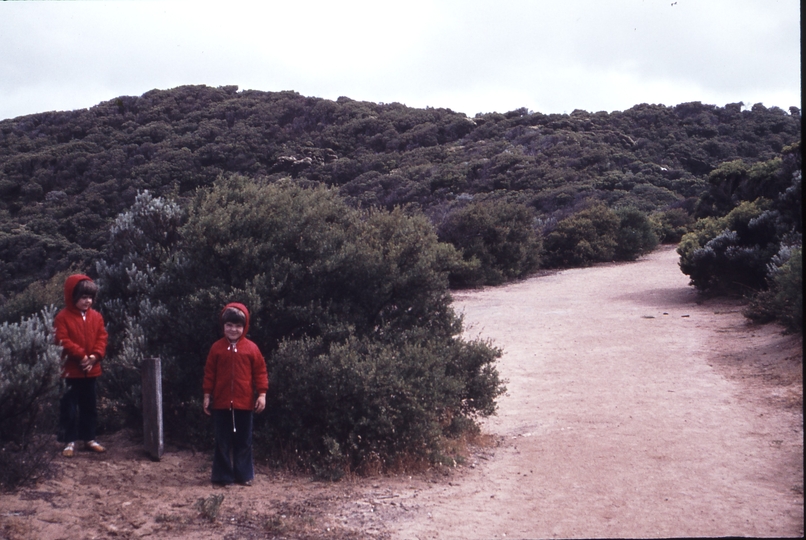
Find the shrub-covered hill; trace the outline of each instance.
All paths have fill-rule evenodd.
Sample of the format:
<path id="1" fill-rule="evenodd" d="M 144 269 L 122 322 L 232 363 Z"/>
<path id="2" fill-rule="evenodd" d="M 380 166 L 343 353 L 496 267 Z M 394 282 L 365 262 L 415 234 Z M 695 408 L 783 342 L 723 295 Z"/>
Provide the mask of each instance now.
<path id="1" fill-rule="evenodd" d="M 0 121 L 0 301 L 36 280 L 47 278 L 73 264 L 85 265 L 103 251 L 112 219 L 133 203 L 138 191 L 182 197 L 224 175 L 237 174 L 249 177 L 292 178 L 305 185 L 320 183 L 335 186 L 356 205 L 390 207 L 409 204 L 421 207 L 438 225 L 453 207 L 471 200 L 505 199 L 532 207 L 544 224 L 569 215 L 595 198 L 610 206 L 631 206 L 645 212 L 671 208 L 688 208 L 708 189 L 707 175 L 722 163 L 739 159 L 750 163 L 768 160 L 800 138 L 800 111 L 793 106 L 789 112 L 756 104 L 747 111 L 740 102 L 721 107 L 693 102 L 672 107 L 642 104 L 625 111 L 545 115 L 521 109 L 502 114 L 478 114 L 474 118 L 446 109 L 416 109 L 397 104 L 359 102 L 344 97 L 334 101 L 285 92 L 238 91 L 237 87 L 186 86 L 164 91 L 153 90 L 140 97 L 119 97 L 86 110 L 43 113 Z"/>

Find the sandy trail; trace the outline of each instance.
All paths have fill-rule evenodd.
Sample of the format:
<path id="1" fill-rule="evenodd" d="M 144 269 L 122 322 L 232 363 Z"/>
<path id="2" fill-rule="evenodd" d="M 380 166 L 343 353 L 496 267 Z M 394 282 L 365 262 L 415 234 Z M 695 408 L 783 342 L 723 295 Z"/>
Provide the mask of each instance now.
<path id="1" fill-rule="evenodd" d="M 484 423 L 493 444 L 475 449 L 461 466 L 410 476 L 357 478 L 332 484 L 283 473 L 258 463 L 254 487 L 219 489 L 209 485 L 210 455 L 168 446 L 161 462 L 152 462 L 144 453 L 141 441 L 125 432 L 101 437 L 110 450 L 103 455 L 82 452 L 71 460 L 62 459 L 54 442 L 56 476 L 10 494 L 0 494 L 0 539 L 127 538 L 410 540 L 465 540 L 567 537 L 803 536 L 802 337 L 782 335 L 778 326 L 749 326 L 735 302 L 711 301 L 700 304 L 678 268 L 674 249 L 666 247 L 637 262 L 563 271 L 507 286 L 456 295 L 456 307 L 464 313 L 468 337 L 483 336 L 505 350 L 498 369 L 508 381 L 497 415 Z M 207 520 L 196 503 L 213 496 L 225 496 L 215 519 Z"/>
<path id="2" fill-rule="evenodd" d="M 678 268 L 675 251 L 667 247 L 636 263 L 564 271 L 508 286 L 456 296 L 456 306 L 465 316 L 468 335 L 489 338 L 506 350 L 499 368 L 509 387 L 497 414 L 484 428 L 504 441 L 492 456 L 455 485 L 441 486 L 433 504 L 422 506 L 429 518 L 401 525 L 397 538 L 667 537 L 672 536 L 799 536 L 803 534 L 803 449 L 802 412 L 775 402 L 775 387 L 737 373 L 726 362 L 733 352 L 745 349 L 744 338 L 773 353 L 788 339 L 767 327 L 751 332 L 738 309 L 725 302 L 697 306 L 695 294 Z"/>

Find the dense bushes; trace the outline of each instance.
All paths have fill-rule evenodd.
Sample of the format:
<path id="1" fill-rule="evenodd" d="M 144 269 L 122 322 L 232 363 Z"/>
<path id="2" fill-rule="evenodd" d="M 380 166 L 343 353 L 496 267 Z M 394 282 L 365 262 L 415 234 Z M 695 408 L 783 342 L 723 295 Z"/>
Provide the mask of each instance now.
<path id="1" fill-rule="evenodd" d="M 546 266 L 557 267 L 587 266 L 599 262 L 635 260 L 639 256 L 653 250 L 658 243 L 655 227 L 646 214 L 632 207 L 623 207 L 612 210 L 600 203 L 596 203 L 556 223 L 544 238 Z"/>
<path id="2" fill-rule="evenodd" d="M 722 218 L 711 217 L 698 220 L 693 231 L 684 236 L 678 248 L 681 270 L 691 278 L 691 284 L 703 291 L 741 293 L 764 287 L 767 271 L 767 265 L 778 250 L 778 236 L 775 229 L 775 213 L 769 210 L 772 204 L 768 200 L 760 199 L 753 202 L 743 202 Z"/>
<path id="3" fill-rule="evenodd" d="M 613 260 L 617 243 L 616 238 L 620 220 L 615 213 L 602 204 L 597 204 L 559 221 L 554 229 L 545 237 L 546 265 L 553 267 L 587 266 L 597 262 Z"/>
<path id="4" fill-rule="evenodd" d="M 682 208 L 672 208 L 653 214 L 650 218 L 654 226 L 659 242 L 664 244 L 679 243 L 683 235 L 689 232 L 693 220 L 690 214 Z"/>
<path id="5" fill-rule="evenodd" d="M 45 472 L 52 455 L 47 448 L 48 439 L 44 442 L 37 436 L 53 427 L 54 413 L 52 409 L 58 395 L 61 348 L 54 343 L 53 320 L 56 310 L 51 307 L 42 310 L 38 315 L 26 318 L 17 323 L 3 323 L 0 327 L 0 488 L 10 489 Z"/>
<path id="6" fill-rule="evenodd" d="M 170 90 L 155 90 L 138 97 L 122 96 L 83 110 L 45 113 L 0 121 L 0 303 L 34 281 L 43 281 L 73 265 L 90 268 L 103 252 L 115 217 L 133 204 L 138 192 L 147 189 L 156 195 L 190 197 L 198 187 L 208 187 L 221 175 L 240 174 L 253 179 L 290 177 L 303 186 L 320 183 L 338 188 L 353 206 L 386 208 L 412 205 L 435 217 L 466 197 L 515 201 L 533 209 L 541 220 L 563 219 L 584 199 L 602 200 L 608 207 L 633 206 L 646 213 L 663 211 L 713 188 L 713 200 L 703 201 L 701 212 L 713 212 L 737 193 L 746 193 L 744 179 L 765 172 L 754 165 L 769 160 L 800 137 L 800 111 L 756 106 L 744 111 L 739 103 L 720 107 L 696 102 L 670 106 L 641 104 L 624 111 L 548 115 L 521 109 L 504 114 L 479 114 L 473 118 L 447 109 L 416 109 L 396 103 L 380 104 L 341 98 L 335 101 L 303 96 L 294 92 L 237 91 L 237 87 L 184 86 Z M 721 164 L 742 160 L 744 171 L 722 170 Z"/>
<path id="7" fill-rule="evenodd" d="M 545 115 L 524 110 L 467 117 L 446 109 L 412 109 L 402 105 L 308 98 L 292 92 L 272 93 L 196 86 L 115 99 L 84 111 L 39 114 L 0 122 L 0 320 L 19 321 L 60 296 L 61 272 L 96 265 L 102 308 L 111 331 L 110 355 L 103 391 L 123 424 L 139 415 L 139 365 L 145 355 L 161 355 L 166 383 L 166 427 L 187 440 L 205 440 L 209 435 L 198 411 L 198 382 L 209 343 L 218 335 L 217 311 L 226 300 L 243 300 L 254 312 L 253 336 L 271 360 L 276 385 L 293 410 L 278 402 L 261 418 L 264 448 L 316 457 L 323 470 L 394 465 L 396 455 L 433 455 L 441 436 L 465 430 L 474 415 L 489 413 L 500 386 L 493 364 L 497 351 L 486 344 L 459 340 L 460 322 L 450 308 L 446 280 L 465 287 L 520 278 L 541 264 L 558 267 L 636 258 L 660 241 L 675 241 L 688 229 L 691 212 L 709 219 L 681 243 L 682 265 L 705 290 L 746 280 L 747 287 L 760 287 L 790 291 L 796 263 L 781 263 L 774 276 L 768 272 L 774 255 L 801 244 L 800 146 L 785 147 L 800 136 L 800 111 L 688 103 L 673 107 L 643 104 L 622 112 Z M 290 394 L 297 386 L 324 400 L 348 393 L 353 407 L 317 412 L 317 419 L 299 417 L 305 396 Z M 751 217 L 736 209 L 736 224 L 723 223 L 725 212 L 765 196 Z M 425 211 L 439 223 L 440 242 L 427 219 L 401 207 Z M 369 391 L 375 385 L 394 393 L 395 404 Z M 215 181 L 232 172 L 244 175 L 242 180 Z M 319 376 L 333 387 L 311 390 Z M 371 425 L 370 432 L 345 427 Z"/>
<path id="8" fill-rule="evenodd" d="M 749 167 L 739 162 L 730 162 L 711 175 L 712 190 L 702 196 L 700 207 L 715 210 L 726 207 L 731 209 L 723 216 L 708 216 L 697 221 L 692 232 L 685 235 L 678 246 L 681 270 L 691 277 L 691 281 L 699 290 L 718 293 L 743 294 L 751 298 L 746 315 L 759 321 L 778 320 L 793 329 L 800 329 L 802 320 L 802 179 L 800 143 L 783 149 L 781 157 Z"/>
<path id="9" fill-rule="evenodd" d="M 96 265 L 100 290 L 100 308 L 104 315 L 109 335 L 107 355 L 115 360 L 105 363 L 102 391 L 116 403 L 114 410 L 119 417 L 103 420 L 130 425 L 140 418 L 141 375 L 140 370 L 143 359 L 148 356 L 164 356 L 163 368 L 169 381 L 184 374 L 182 367 L 171 362 L 172 355 L 166 354 L 164 342 L 172 343 L 170 334 L 175 325 L 164 302 L 173 296 L 176 284 L 166 270 L 178 253 L 179 229 L 183 221 L 184 213 L 178 205 L 153 196 L 148 192 L 139 193 L 132 208 L 117 217 L 110 231 L 110 239 L 103 257 Z M 165 398 L 169 408 L 189 398 L 171 390 L 165 391 Z M 165 422 L 182 421 L 169 416 Z"/>
<path id="10" fill-rule="evenodd" d="M 619 220 L 619 226 L 616 236 L 616 246 L 614 252 L 615 260 L 625 261 L 637 259 L 640 255 L 648 253 L 655 249 L 658 243 L 658 238 L 650 220 L 643 212 L 631 207 L 617 208 L 615 212 Z"/>
<path id="11" fill-rule="evenodd" d="M 446 275 L 461 259 L 450 245 L 439 243 L 430 223 L 423 215 L 350 209 L 334 191 L 323 188 L 305 189 L 291 183 L 267 184 L 237 178 L 220 181 L 197 195 L 183 217 L 176 207 L 143 194 L 112 230 L 117 259 L 126 263 L 98 265 L 104 311 L 118 320 L 120 337 L 110 342 L 110 353 L 121 359 L 127 373 L 110 373 L 116 393 L 108 397 L 127 401 L 128 410 L 136 410 L 136 395 L 124 392 L 125 385 L 136 386 L 135 368 L 144 355 L 162 356 L 166 391 L 166 425 L 186 439 L 209 437 L 199 407 L 201 372 L 209 345 L 219 336 L 217 315 L 225 301 L 243 301 L 252 311 L 250 335 L 268 358 L 271 382 L 268 412 L 256 419 L 256 444 L 264 454 L 304 459 L 330 477 L 342 471 L 395 467 L 403 458 L 436 459 L 442 438 L 472 428 L 465 420 L 492 413 L 502 388 L 493 364 L 500 352 L 483 342 L 464 342 L 460 337 L 462 322 L 451 309 Z"/>
<path id="12" fill-rule="evenodd" d="M 470 203 L 450 213 L 438 229 L 439 239 L 450 243 L 460 251 L 466 264 L 451 274 L 451 284 L 455 287 L 469 287 L 483 285 L 495 285 L 524 276 L 538 267 L 542 248 L 540 237 L 535 233 L 533 212 L 526 206 L 498 200 Z"/>
<path id="13" fill-rule="evenodd" d="M 746 292 L 765 288 L 767 284 L 768 265 L 781 248 L 801 245 L 802 238 L 800 143 L 784 149 L 781 157 L 749 168 L 738 161 L 727 164 L 711 174 L 712 190 L 702 196 L 701 201 L 722 201 L 711 208 L 729 208 L 719 215 L 704 217 L 696 222 L 692 231 L 683 237 L 678 248 L 681 270 L 691 277 L 691 281 L 698 289 L 719 292 Z"/>
<path id="14" fill-rule="evenodd" d="M 494 398 L 501 390 L 490 360 L 491 350 L 485 343 L 432 338 L 421 330 L 393 340 L 350 337 L 345 341 L 326 344 L 322 338 L 284 341 L 271 361 L 272 390 L 266 431 L 257 435 L 257 439 L 288 443 L 306 455 L 315 455 L 314 463 L 319 473 L 332 477 L 349 469 L 361 471 L 398 469 L 412 461 L 440 461 L 442 451 L 440 442 L 444 437 L 465 433 L 473 425 L 466 421 L 479 414 L 490 414 L 495 410 Z"/>
<path id="15" fill-rule="evenodd" d="M 79 272 L 76 267 L 54 274 L 51 278 L 45 281 L 34 282 L 4 303 L 0 307 L 0 321 L 18 322 L 23 318 L 28 318 L 39 313 L 43 307 L 52 305 L 64 308 L 64 283 L 68 276 Z"/>
<path id="16" fill-rule="evenodd" d="M 747 163 L 742 160 L 736 160 L 721 164 L 708 175 L 709 188 L 698 202 L 695 212 L 696 217 L 723 216 L 736 206 L 742 201 L 752 201 L 762 197 L 773 201 L 790 186 L 791 179 L 785 175 L 779 174 L 782 164 L 781 158 L 775 158 L 771 160 L 752 164 Z"/>
<path id="17" fill-rule="evenodd" d="M 758 322 L 778 321 L 791 331 L 802 331 L 803 325 L 803 295 L 802 248 L 790 248 L 784 247 L 773 259 L 769 266 L 768 289 L 760 292 L 751 299 L 745 312 L 746 316 Z"/>

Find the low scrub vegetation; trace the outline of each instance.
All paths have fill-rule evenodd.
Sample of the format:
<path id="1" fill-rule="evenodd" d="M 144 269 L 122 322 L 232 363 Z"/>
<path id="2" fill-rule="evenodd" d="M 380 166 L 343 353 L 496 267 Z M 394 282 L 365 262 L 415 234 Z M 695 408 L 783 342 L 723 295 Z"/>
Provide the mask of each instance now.
<path id="1" fill-rule="evenodd" d="M 768 288 L 756 294 L 751 300 L 745 311 L 745 315 L 752 319 L 762 323 L 777 320 L 791 331 L 796 332 L 802 332 L 803 324 L 802 313 L 803 303 L 802 260 L 802 247 L 792 249 L 784 247 L 773 259 L 769 266 L 768 279 Z"/>
<path id="2" fill-rule="evenodd" d="M 60 361 L 61 348 L 54 343 L 53 318 L 56 310 L 51 307 L 42 310 L 39 314 L 14 323 L 3 323 L 0 327 L 0 488 L 9 489 L 30 481 L 48 472 L 48 467 L 52 454 L 48 449 L 50 439 L 41 436 L 50 432 L 55 433 L 55 414 L 53 409 L 59 393 Z"/>
<path id="3" fill-rule="evenodd" d="M 496 285 L 525 276 L 539 267 L 542 248 L 541 238 L 535 229 L 535 216 L 533 210 L 522 204 L 511 203 L 501 200 L 473 202 L 450 213 L 438 229 L 440 239 L 456 247 L 461 253 L 465 263 L 451 273 L 451 284 L 455 287 L 470 287 L 484 285 Z"/>
<path id="4" fill-rule="evenodd" d="M 624 207 L 612 210 L 599 202 L 560 221 L 545 237 L 545 258 L 547 267 L 560 267 L 587 266 L 599 262 L 635 260 L 639 256 L 653 250 L 658 244 L 657 234 L 648 216 L 634 207 Z"/>
<path id="5" fill-rule="evenodd" d="M 699 208 L 707 207 L 710 214 L 728 209 L 723 215 L 709 215 L 696 221 L 691 232 L 684 235 L 678 247 L 681 270 L 691 277 L 691 284 L 701 291 L 711 294 L 742 294 L 751 301 L 745 314 L 758 321 L 778 320 L 794 331 L 802 331 L 802 173 L 800 143 L 783 149 L 782 157 L 751 167 L 733 161 L 710 174 L 711 190 L 703 196 Z"/>
<path id="6" fill-rule="evenodd" d="M 234 175 L 271 181 L 289 178 L 303 186 L 321 184 L 336 188 L 353 208 L 417 207 L 440 226 L 442 218 L 467 201 L 502 201 L 527 207 L 542 224 L 555 223 L 598 201 L 610 208 L 633 207 L 650 216 L 681 208 L 691 216 L 696 202 L 715 182 L 729 189 L 714 192 L 697 207 L 697 217 L 725 215 L 736 195 L 752 201 L 746 193 L 764 177 L 770 161 L 801 137 L 801 110 L 735 103 L 718 106 L 695 102 L 672 106 L 640 104 L 623 111 L 547 114 L 523 109 L 470 116 L 447 109 L 417 109 L 397 103 L 376 104 L 341 97 L 336 101 L 303 96 L 295 92 L 239 91 L 237 87 L 184 86 L 169 90 L 153 90 L 141 96 L 120 96 L 84 110 L 43 113 L 0 121 L 0 304 L 32 283 L 46 280 L 75 264 L 87 271 L 104 255 L 111 225 L 143 190 L 175 200 L 192 198 L 197 187 L 209 187 L 220 177 Z M 520 264 L 498 263 L 471 271 L 465 281 L 508 279 L 533 263 L 529 248 L 522 256 L 503 256 Z M 676 242 L 686 219 L 668 213 L 662 241 Z M 469 260 L 486 256 L 469 245 L 458 246 Z M 767 183 L 758 195 L 770 198 L 778 187 Z"/>
<path id="7" fill-rule="evenodd" d="M 252 311 L 251 336 L 267 357 L 272 384 L 267 413 L 256 418 L 256 447 L 266 456 L 334 479 L 348 471 L 390 471 L 414 462 L 440 462 L 450 439 L 474 432 L 477 418 L 492 414 L 503 387 L 494 365 L 501 352 L 487 342 L 462 340 L 462 320 L 452 311 L 449 288 L 494 285 L 525 277 L 542 267 L 559 268 L 638 258 L 662 243 L 677 243 L 681 267 L 698 290 L 706 294 L 743 293 L 750 299 L 747 316 L 760 321 L 777 320 L 797 330 L 802 323 L 802 250 L 800 110 L 688 103 L 670 107 L 642 104 L 625 111 L 547 115 L 524 110 L 468 116 L 445 109 L 413 109 L 402 105 L 308 98 L 292 92 L 273 93 L 195 86 L 114 99 L 87 110 L 33 115 L 0 122 L 0 321 L 5 321 L 0 334 L 0 480 L 9 486 L 35 474 L 15 462 L 47 427 L 58 388 L 48 330 L 49 305 L 60 306 L 64 277 L 77 271 L 94 276 L 101 288 L 98 305 L 109 327 L 110 343 L 101 390 L 101 429 L 140 425 L 140 365 L 146 356 L 162 357 L 166 432 L 176 440 L 204 447 L 212 438 L 201 409 L 200 376 L 209 345 L 219 336 L 217 314 L 226 301 L 241 301 Z"/>
<path id="8" fill-rule="evenodd" d="M 139 364 L 145 356 L 160 355 L 165 377 L 166 422 L 174 435 L 203 446 L 209 439 L 209 427 L 200 413 L 200 381 L 206 351 L 219 334 L 217 314 L 226 301 L 243 301 L 252 311 L 250 335 L 267 357 L 271 383 L 267 413 L 257 417 L 255 441 L 262 454 L 310 468 L 327 477 L 338 477 L 346 471 L 388 470 L 413 461 L 429 462 L 439 456 L 444 438 L 474 429 L 472 419 L 495 412 L 495 399 L 503 389 L 494 366 L 500 352 L 485 342 L 461 340 L 462 322 L 451 309 L 447 273 L 462 260 L 453 247 L 439 242 L 431 224 L 423 215 L 349 208 L 335 191 L 324 188 L 304 189 L 292 183 L 262 184 L 235 177 L 200 192 L 184 212 L 177 206 L 142 193 L 134 207 L 116 220 L 109 256 L 118 263 L 101 263 L 98 270 L 103 309 L 110 319 L 110 354 L 117 359 L 108 369 L 107 399 L 115 401 L 134 419 L 139 408 Z"/>

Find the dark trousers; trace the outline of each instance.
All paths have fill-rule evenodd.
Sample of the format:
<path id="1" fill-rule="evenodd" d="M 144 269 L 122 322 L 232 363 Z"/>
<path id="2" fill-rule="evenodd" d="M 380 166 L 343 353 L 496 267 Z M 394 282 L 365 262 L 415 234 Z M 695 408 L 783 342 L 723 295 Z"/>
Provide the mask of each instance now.
<path id="1" fill-rule="evenodd" d="M 246 410 L 221 410 L 213 409 L 213 416 L 215 439 L 215 450 L 213 460 L 211 481 L 216 483 L 229 484 L 235 482 L 244 482 L 252 480 L 254 476 L 253 465 L 252 442 L 253 412 Z"/>
<path id="2" fill-rule="evenodd" d="M 90 441 L 95 439 L 96 435 L 97 412 L 96 405 L 96 377 L 89 378 L 72 378 L 64 379 L 68 388 L 60 400 L 60 421 L 58 441 L 69 443 L 78 440 Z"/>

